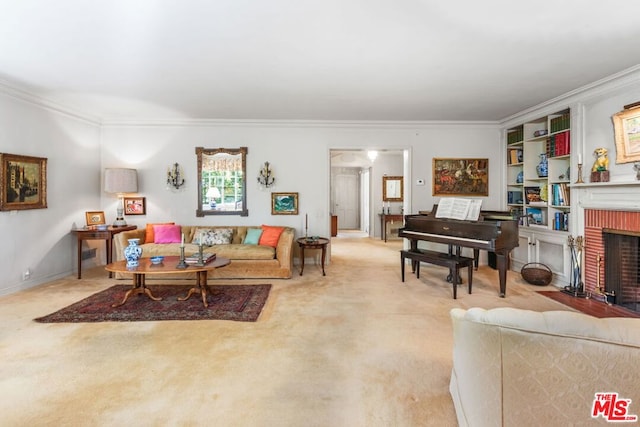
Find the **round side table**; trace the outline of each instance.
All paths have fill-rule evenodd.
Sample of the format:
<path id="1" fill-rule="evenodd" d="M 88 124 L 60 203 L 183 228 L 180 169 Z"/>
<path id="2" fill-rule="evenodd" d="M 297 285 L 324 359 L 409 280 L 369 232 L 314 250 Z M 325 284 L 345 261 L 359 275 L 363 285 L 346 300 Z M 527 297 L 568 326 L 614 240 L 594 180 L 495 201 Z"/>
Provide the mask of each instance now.
<path id="1" fill-rule="evenodd" d="M 322 272 L 323 276 L 326 276 L 324 268 L 325 261 L 326 255 L 326 248 L 330 241 L 329 239 L 321 237 L 314 239 L 309 238 L 305 237 L 300 237 L 296 241 L 300 248 L 301 266 L 300 275 L 303 275 L 305 259 L 305 249 L 322 249 L 321 262 Z"/>

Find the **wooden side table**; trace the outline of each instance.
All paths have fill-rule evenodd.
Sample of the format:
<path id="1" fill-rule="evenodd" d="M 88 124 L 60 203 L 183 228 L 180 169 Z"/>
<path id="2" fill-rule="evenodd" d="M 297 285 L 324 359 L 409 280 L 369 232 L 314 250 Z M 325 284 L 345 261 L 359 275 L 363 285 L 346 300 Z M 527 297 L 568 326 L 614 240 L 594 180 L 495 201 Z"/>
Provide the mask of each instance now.
<path id="1" fill-rule="evenodd" d="M 379 215 L 381 219 L 381 240 L 387 241 L 387 224 L 396 221 L 403 223 L 404 219 L 404 216 L 400 214 L 385 214 L 383 213 Z"/>
<path id="2" fill-rule="evenodd" d="M 300 248 L 301 255 L 301 268 L 300 273 L 301 277 L 303 274 L 305 259 L 305 254 L 304 256 L 305 249 L 322 249 L 321 261 L 322 271 L 323 276 L 326 276 L 324 268 L 326 255 L 326 249 L 330 239 L 320 237 L 314 240 L 305 237 L 301 237 L 296 240 Z"/>
<path id="3" fill-rule="evenodd" d="M 72 229 L 71 232 L 77 236 L 77 278 L 81 280 L 82 252 L 82 240 L 105 240 L 106 252 L 106 261 L 109 265 L 112 261 L 112 253 L 113 237 L 114 235 L 124 231 L 136 230 L 138 226 L 133 225 L 129 226 L 118 227 L 108 226 L 107 230 L 85 229 Z M 109 277 L 112 278 L 112 273 L 109 271 Z"/>

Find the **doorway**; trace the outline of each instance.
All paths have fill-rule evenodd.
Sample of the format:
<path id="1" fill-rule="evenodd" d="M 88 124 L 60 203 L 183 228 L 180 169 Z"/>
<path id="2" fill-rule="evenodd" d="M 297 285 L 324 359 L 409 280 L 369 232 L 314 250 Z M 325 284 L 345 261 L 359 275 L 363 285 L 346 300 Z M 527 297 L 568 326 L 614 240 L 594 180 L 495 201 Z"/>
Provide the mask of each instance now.
<path id="1" fill-rule="evenodd" d="M 330 149 L 330 168 L 331 172 L 330 187 L 330 208 L 331 214 L 337 216 L 337 226 L 338 236 L 359 234 L 371 237 L 380 236 L 378 213 L 382 208 L 382 175 L 406 175 L 407 169 L 407 150 L 380 150 L 377 160 L 371 160 L 368 156 L 368 150 L 362 149 Z"/>

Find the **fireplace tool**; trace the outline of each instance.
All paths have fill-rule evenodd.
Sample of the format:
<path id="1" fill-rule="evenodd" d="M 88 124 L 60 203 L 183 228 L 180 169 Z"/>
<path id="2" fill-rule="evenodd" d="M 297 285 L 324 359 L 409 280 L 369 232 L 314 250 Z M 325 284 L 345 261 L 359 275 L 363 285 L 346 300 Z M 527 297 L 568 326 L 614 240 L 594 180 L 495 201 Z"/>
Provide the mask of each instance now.
<path id="1" fill-rule="evenodd" d="M 604 286 L 601 286 L 600 278 L 601 276 L 601 269 L 602 257 L 599 252 L 596 257 L 597 274 L 596 281 L 596 285 L 595 289 L 596 293 L 604 298 L 604 302 L 609 305 L 615 304 L 616 298 L 615 291 L 607 292 Z"/>
<path id="2" fill-rule="evenodd" d="M 589 296 L 584 289 L 584 284 L 582 280 L 581 269 L 581 265 L 583 245 L 583 237 L 581 236 L 574 237 L 570 235 L 568 237 L 568 246 L 570 247 L 571 257 L 571 266 L 572 270 L 570 280 L 570 285 L 564 287 L 563 292 L 567 293 L 575 297 L 586 298 Z"/>

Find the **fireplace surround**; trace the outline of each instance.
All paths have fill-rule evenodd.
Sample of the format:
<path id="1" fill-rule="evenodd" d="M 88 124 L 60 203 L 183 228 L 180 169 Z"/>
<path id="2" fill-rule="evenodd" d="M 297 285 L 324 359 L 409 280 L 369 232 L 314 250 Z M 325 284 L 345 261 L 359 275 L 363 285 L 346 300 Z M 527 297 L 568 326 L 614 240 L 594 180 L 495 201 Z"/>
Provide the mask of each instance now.
<path id="1" fill-rule="evenodd" d="M 620 304 L 635 311 L 640 311 L 638 300 L 638 241 L 640 241 L 640 211 L 593 209 L 585 209 L 584 214 L 585 222 L 584 226 L 585 242 L 584 277 L 585 291 L 590 294 L 612 303 Z"/>

